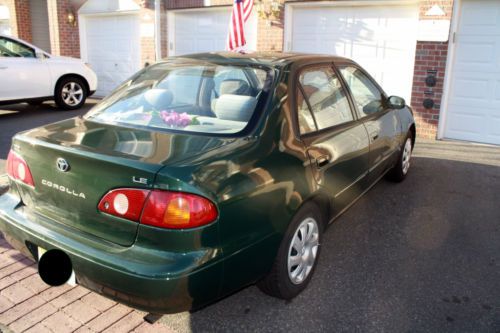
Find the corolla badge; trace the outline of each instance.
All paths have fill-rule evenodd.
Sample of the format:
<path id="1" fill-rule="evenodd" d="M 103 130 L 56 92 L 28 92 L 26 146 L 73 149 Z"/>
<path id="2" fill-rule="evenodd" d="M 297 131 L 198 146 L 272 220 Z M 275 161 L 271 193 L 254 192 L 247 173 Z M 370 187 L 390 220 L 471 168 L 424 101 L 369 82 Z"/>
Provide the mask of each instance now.
<path id="1" fill-rule="evenodd" d="M 56 163 L 58 170 L 62 172 L 66 172 L 70 169 L 70 165 L 69 164 L 66 160 L 62 158 L 58 158 Z"/>

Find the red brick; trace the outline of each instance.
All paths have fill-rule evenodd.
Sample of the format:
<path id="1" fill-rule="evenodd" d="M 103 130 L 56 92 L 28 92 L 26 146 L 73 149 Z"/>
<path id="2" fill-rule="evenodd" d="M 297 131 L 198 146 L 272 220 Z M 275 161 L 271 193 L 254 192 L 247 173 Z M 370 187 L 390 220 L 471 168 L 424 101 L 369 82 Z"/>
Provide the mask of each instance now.
<path id="1" fill-rule="evenodd" d="M 33 265 L 33 263 L 30 259 L 26 258 L 25 258 L 15 262 L 1 269 L 0 270 L 0 278 L 10 275 L 26 267 Z"/>
<path id="2" fill-rule="evenodd" d="M 144 323 L 142 324 L 136 328 L 133 332 L 136 333 L 173 333 L 174 331 L 163 324 L 158 322 L 154 324 L 150 324 L 146 322 L 142 322 Z"/>
<path id="3" fill-rule="evenodd" d="M 108 309 L 117 304 L 117 303 L 100 295 L 96 293 L 92 292 L 82 298 L 81 301 L 89 305 L 99 311 L 102 312 L 106 311 Z"/>
<path id="4" fill-rule="evenodd" d="M 119 320 L 124 317 L 133 310 L 127 307 L 120 304 L 117 304 L 90 322 L 85 325 L 95 331 L 101 331 L 111 326 Z"/>
<path id="5" fill-rule="evenodd" d="M 38 323 L 51 315 L 56 312 L 57 312 L 57 308 L 50 304 L 51 303 L 46 303 L 23 316 L 15 321 L 8 326 L 16 332 L 21 332 L 34 326 Z"/>
<path id="6" fill-rule="evenodd" d="M 101 314 L 100 312 L 87 304 L 83 303 L 81 300 L 77 300 L 64 308 L 63 307 L 63 311 L 71 317 L 81 323 L 84 324 Z"/>
<path id="7" fill-rule="evenodd" d="M 51 287 L 44 282 L 43 281 L 37 273 L 26 278 L 21 281 L 21 285 L 32 291 L 37 294 Z"/>
<path id="8" fill-rule="evenodd" d="M 74 332 L 75 333 L 93 333 L 95 332 L 91 330 L 91 329 L 86 326 L 83 326 L 81 327 Z"/>
<path id="9" fill-rule="evenodd" d="M 24 287 L 20 284 L 16 283 L 2 290 L 0 293 L 3 297 L 6 297 L 11 301 L 16 304 L 18 304 L 35 295 L 36 294 L 32 291 Z"/>
<path id="10" fill-rule="evenodd" d="M 63 287 L 51 288 L 52 289 L 58 289 L 63 288 L 65 292 L 56 298 L 52 300 L 51 304 L 59 308 L 62 308 L 91 292 L 87 290 L 80 286 L 74 287 L 73 289 L 69 290 L 66 288 L 72 288 L 67 285 Z"/>
<path id="11" fill-rule="evenodd" d="M 47 327 L 51 330 L 56 333 L 69 333 L 74 331 L 79 328 L 81 324 L 64 313 L 60 311 L 53 314 L 49 317 L 43 320 L 42 324 Z"/>
<path id="12" fill-rule="evenodd" d="M 4 312 L 14 306 L 14 303 L 5 297 L 0 297 L 0 313 Z"/>
<path id="13" fill-rule="evenodd" d="M 36 295 L 27 301 L 14 306 L 1 314 L 0 315 L 0 322 L 7 325 L 15 321 L 15 320 L 24 316 L 45 303 L 44 299 Z"/>
<path id="14" fill-rule="evenodd" d="M 145 314 L 137 311 L 133 311 L 123 318 L 108 328 L 103 332 L 108 333 L 114 333 L 129 332 L 131 331 L 144 322 L 143 318 Z"/>
<path id="15" fill-rule="evenodd" d="M 52 331 L 42 324 L 40 323 L 37 324 L 24 332 L 22 333 L 53 333 Z"/>

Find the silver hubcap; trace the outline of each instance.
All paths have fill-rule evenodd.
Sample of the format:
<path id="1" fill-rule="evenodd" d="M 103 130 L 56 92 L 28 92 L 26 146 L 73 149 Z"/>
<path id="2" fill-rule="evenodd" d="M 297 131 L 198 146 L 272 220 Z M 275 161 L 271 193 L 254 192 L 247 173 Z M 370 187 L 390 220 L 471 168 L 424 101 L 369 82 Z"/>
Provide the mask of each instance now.
<path id="1" fill-rule="evenodd" d="M 410 167 L 410 161 L 411 157 L 412 149 L 411 139 L 408 138 L 405 143 L 403 154 L 402 163 L 402 168 L 403 174 L 406 174 L 408 171 Z"/>
<path id="2" fill-rule="evenodd" d="M 299 284 L 303 282 L 308 276 L 314 266 L 319 245 L 319 231 L 317 222 L 313 218 L 308 217 L 300 224 L 294 235 L 288 251 L 288 274 L 292 283 Z"/>
<path id="3" fill-rule="evenodd" d="M 62 98 L 67 105 L 73 106 L 77 105 L 82 101 L 83 97 L 83 90 L 81 86 L 77 83 L 73 82 L 70 82 L 65 85 L 64 86 L 62 90 Z"/>

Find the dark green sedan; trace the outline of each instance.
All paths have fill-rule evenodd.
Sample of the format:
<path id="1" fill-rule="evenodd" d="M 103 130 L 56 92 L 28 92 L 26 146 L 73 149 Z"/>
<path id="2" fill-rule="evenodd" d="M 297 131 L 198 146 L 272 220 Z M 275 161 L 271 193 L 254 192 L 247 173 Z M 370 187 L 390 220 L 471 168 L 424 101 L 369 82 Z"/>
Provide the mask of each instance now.
<path id="1" fill-rule="evenodd" d="M 255 282 L 267 294 L 289 300 L 304 290 L 312 277 L 321 249 L 322 235 L 326 227 L 385 175 L 395 181 L 402 181 L 408 173 L 415 136 L 415 125 L 411 110 L 400 97 L 388 96 L 366 71 L 351 60 L 336 57 L 296 54 L 252 54 L 212 53 L 167 59 L 140 71 L 84 116 L 66 120 L 21 133 L 14 137 L 7 164 L 10 188 L 0 199 L 0 228 L 8 242 L 37 261 L 41 278 L 51 285 L 77 283 L 117 301 L 153 313 L 168 313 L 197 309 Z"/>

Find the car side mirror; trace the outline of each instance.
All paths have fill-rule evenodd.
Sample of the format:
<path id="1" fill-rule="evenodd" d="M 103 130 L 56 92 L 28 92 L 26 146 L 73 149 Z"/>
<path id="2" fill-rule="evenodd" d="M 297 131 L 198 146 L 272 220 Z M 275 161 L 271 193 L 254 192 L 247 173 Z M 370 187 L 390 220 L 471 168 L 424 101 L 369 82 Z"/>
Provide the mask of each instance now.
<path id="1" fill-rule="evenodd" d="M 401 109 L 405 107 L 406 105 L 405 101 L 403 98 L 396 96 L 391 96 L 387 99 L 387 103 L 390 108 L 397 109 Z"/>

